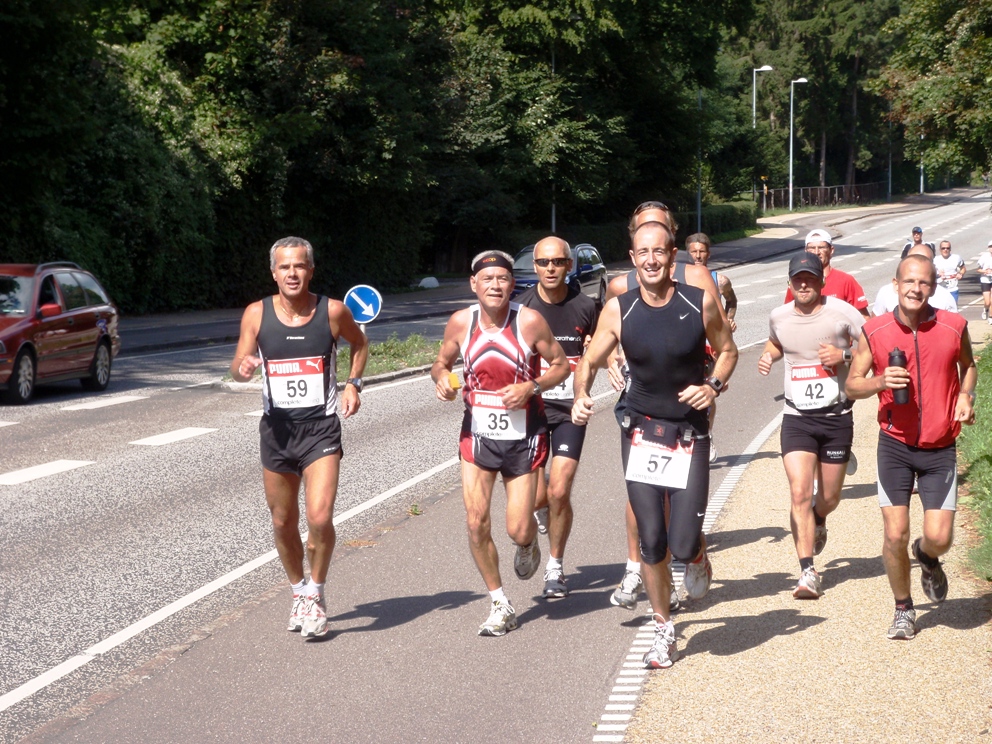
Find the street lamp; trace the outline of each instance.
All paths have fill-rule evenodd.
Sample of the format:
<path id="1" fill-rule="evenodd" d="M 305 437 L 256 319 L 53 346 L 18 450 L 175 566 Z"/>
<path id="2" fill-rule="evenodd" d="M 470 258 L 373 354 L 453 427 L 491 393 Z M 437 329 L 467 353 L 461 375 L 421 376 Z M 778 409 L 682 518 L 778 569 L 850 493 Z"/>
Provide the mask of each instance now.
<path id="1" fill-rule="evenodd" d="M 753 68 L 752 104 L 752 128 L 756 128 L 756 76 L 757 72 L 773 71 L 773 67 L 769 65 L 765 65 L 759 68 Z"/>
<path id="2" fill-rule="evenodd" d="M 789 147 L 789 211 L 791 212 L 793 208 L 793 131 L 794 109 L 794 88 L 795 84 L 799 83 L 803 84 L 808 82 L 807 78 L 801 77 L 790 82 L 790 123 L 789 134 L 790 138 Z"/>

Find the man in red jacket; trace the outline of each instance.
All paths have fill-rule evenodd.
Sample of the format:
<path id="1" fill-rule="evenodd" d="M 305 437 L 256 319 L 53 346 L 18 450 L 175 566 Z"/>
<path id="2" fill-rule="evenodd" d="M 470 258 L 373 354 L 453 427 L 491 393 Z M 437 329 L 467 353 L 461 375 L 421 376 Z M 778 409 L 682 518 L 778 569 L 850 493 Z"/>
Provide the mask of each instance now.
<path id="1" fill-rule="evenodd" d="M 942 602 L 947 596 L 947 580 L 938 558 L 951 547 L 957 491 L 955 442 L 962 425 L 975 423 L 973 404 L 977 375 L 966 321 L 959 315 L 930 307 L 929 302 L 937 281 L 934 263 L 914 254 L 900 261 L 894 283 L 900 303 L 893 311 L 867 320 L 846 383 L 846 395 L 853 399 L 879 396 L 878 493 L 884 524 L 883 559 L 895 600 L 895 615 L 887 636 L 891 639 L 912 639 L 916 632 L 916 615 L 910 589 L 910 563 L 907 550 L 910 536 L 909 504 L 915 476 L 924 510 L 923 535 L 912 544 L 913 553 L 921 568 L 921 587 L 932 602 Z M 905 367 L 889 355 L 897 349 L 905 354 Z M 906 403 L 897 401 L 906 390 Z"/>

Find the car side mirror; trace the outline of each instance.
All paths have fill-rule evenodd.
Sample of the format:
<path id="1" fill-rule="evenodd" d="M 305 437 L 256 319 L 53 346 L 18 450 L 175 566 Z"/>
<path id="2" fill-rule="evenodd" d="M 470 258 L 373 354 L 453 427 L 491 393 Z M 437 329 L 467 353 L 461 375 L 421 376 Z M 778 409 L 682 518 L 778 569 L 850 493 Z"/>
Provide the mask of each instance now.
<path id="1" fill-rule="evenodd" d="M 54 303 L 45 303 L 39 309 L 40 317 L 49 318 L 61 314 L 62 310 L 58 304 Z"/>

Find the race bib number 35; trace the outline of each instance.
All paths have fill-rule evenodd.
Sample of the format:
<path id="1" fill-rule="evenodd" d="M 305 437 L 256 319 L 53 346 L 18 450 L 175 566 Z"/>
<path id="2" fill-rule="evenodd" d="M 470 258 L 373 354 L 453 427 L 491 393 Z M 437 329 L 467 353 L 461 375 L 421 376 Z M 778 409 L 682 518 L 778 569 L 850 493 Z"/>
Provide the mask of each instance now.
<path id="1" fill-rule="evenodd" d="M 574 397 L 574 372 L 580 357 L 568 358 L 570 369 L 568 377 L 556 386 L 547 390 L 542 393 L 542 398 L 546 400 L 572 400 Z M 540 360 L 540 374 L 542 375 L 548 371 L 549 367 L 547 361 L 542 358 Z"/>
<path id="2" fill-rule="evenodd" d="M 638 428 L 632 434 L 631 447 L 625 474 L 626 480 L 675 489 L 682 489 L 686 488 L 691 462 L 694 442 L 690 441 L 687 445 L 678 444 L 673 448 L 669 448 L 659 443 L 644 440 L 642 430 Z"/>
<path id="3" fill-rule="evenodd" d="M 834 405 L 840 401 L 840 390 L 837 376 L 817 363 L 812 365 L 794 365 L 791 370 L 791 395 L 792 401 L 796 408 L 802 410 L 811 410 L 820 409 Z"/>
<path id="4" fill-rule="evenodd" d="M 471 429 L 474 434 L 491 439 L 500 440 L 523 440 L 526 436 L 526 428 L 527 414 L 526 409 L 510 410 L 503 404 L 501 396 L 493 392 L 476 391 L 472 394 L 471 409 L 472 422 Z"/>
<path id="5" fill-rule="evenodd" d="M 322 357 L 314 357 L 288 360 L 266 360 L 266 372 L 273 407 L 287 409 L 306 408 L 325 405 L 326 401 L 324 386 L 324 361 Z"/>

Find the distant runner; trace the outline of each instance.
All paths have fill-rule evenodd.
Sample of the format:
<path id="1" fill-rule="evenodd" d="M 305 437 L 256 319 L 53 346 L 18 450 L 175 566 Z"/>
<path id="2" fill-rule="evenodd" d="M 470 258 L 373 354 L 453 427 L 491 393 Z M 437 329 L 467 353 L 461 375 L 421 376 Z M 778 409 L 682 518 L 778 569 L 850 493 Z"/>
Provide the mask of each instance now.
<path id="1" fill-rule="evenodd" d="M 978 259 L 978 270 L 981 290 L 983 299 L 983 304 L 982 319 L 987 321 L 992 326 L 992 307 L 989 306 L 992 301 L 992 240 L 989 240 L 987 252 L 980 255 Z"/>
<path id="2" fill-rule="evenodd" d="M 906 241 L 902 249 L 901 258 L 905 258 L 913 247 L 921 245 L 929 247 L 932 254 L 936 254 L 936 247 L 933 243 L 929 242 L 924 243 L 922 239 L 923 235 L 922 227 L 914 226 L 911 231 L 911 238 Z"/>
<path id="3" fill-rule="evenodd" d="M 362 376 L 368 354 L 368 342 L 343 303 L 310 293 L 308 287 L 314 272 L 313 247 L 303 238 L 289 237 L 277 241 L 270 250 L 270 267 L 279 293 L 248 306 L 242 318 L 240 337 L 230 369 L 234 381 L 247 382 L 261 365 L 264 409 L 259 425 L 264 490 L 271 515 L 277 551 L 292 587 L 293 599 L 288 629 L 306 638 L 323 636 L 328 632 L 324 588 L 336 537 L 333 516 L 342 452 L 336 378 L 336 350 L 339 337 L 351 346 L 350 373 L 339 403 L 344 419 L 359 411 Z M 303 546 L 299 530 L 298 492 L 302 480 L 304 485 L 306 518 L 309 529 L 306 550 L 312 576 L 305 581 Z"/>
<path id="4" fill-rule="evenodd" d="M 964 277 L 966 270 L 965 262 L 958 254 L 952 253 L 952 246 L 950 241 L 945 239 L 939 243 L 939 254 L 932 259 L 937 269 L 939 285 L 949 291 L 954 300 L 955 304 L 959 303 L 958 281 Z"/>
<path id="5" fill-rule="evenodd" d="M 884 523 L 883 560 L 896 605 L 888 639 L 911 640 L 917 632 L 916 612 L 910 590 L 910 563 L 907 551 L 910 535 L 909 503 L 915 477 L 924 511 L 923 536 L 913 541 L 912 552 L 920 565 L 922 590 L 932 602 L 943 602 L 949 589 L 939 558 L 951 548 L 957 493 L 956 439 L 962 425 L 975 423 L 973 404 L 977 375 L 966 319 L 956 314 L 930 308 L 928 301 L 938 278 L 932 262 L 921 256 L 912 255 L 900 261 L 896 275 L 899 304 L 895 311 L 871 319 L 865 324 L 846 385 L 847 396 L 858 399 L 879 395 L 878 497 Z M 899 402 L 896 395 L 905 395 L 906 402 Z"/>
<path id="6" fill-rule="evenodd" d="M 547 510 L 547 524 L 550 546 L 550 556 L 545 569 L 543 594 L 547 598 L 567 597 L 568 587 L 564 579 L 563 555 L 573 522 L 571 491 L 584 443 L 586 427 L 573 424 L 570 415 L 573 398 L 573 377 L 571 373 L 562 383 L 543 392 L 543 397 L 551 445 L 550 479 L 545 483 L 543 465 L 538 472 L 536 508 Z M 595 328 L 598 310 L 594 301 L 576 289 L 568 286 L 565 281 L 572 267 L 571 250 L 566 242 L 556 237 L 547 237 L 537 243 L 534 249 L 534 268 L 539 283 L 517 297 L 518 302 L 539 312 L 548 323 L 555 338 L 566 353 L 571 371 L 577 365 Z M 547 363 L 540 360 L 540 371 L 546 371 Z"/>
<path id="7" fill-rule="evenodd" d="M 785 358 L 785 406 L 781 430 L 781 452 L 791 491 L 791 527 L 800 567 L 800 578 L 792 596 L 797 599 L 818 599 L 822 592 L 821 576 L 814 567 L 814 556 L 821 553 L 827 542 L 826 518 L 839 504 L 853 437 L 853 402 L 844 395 L 848 366 L 852 359 L 851 347 L 859 336 L 865 318 L 850 305 L 836 298 L 821 296 L 823 284 L 822 265 L 816 254 L 806 253 L 792 257 L 789 266 L 789 284 L 796 298 L 792 303 L 775 308 L 769 318 L 769 337 L 758 363 L 759 374 L 768 375 L 775 361 Z M 819 466 L 821 475 L 818 497 L 814 505 L 813 482 Z"/>
<path id="8" fill-rule="evenodd" d="M 883 284 L 879 289 L 872 308 L 873 315 L 878 316 L 894 310 L 898 304 L 898 296 L 895 279 Z M 929 305 L 936 309 L 941 309 L 957 313 L 958 309 L 955 298 L 948 289 L 938 283 L 933 289 L 933 293 L 929 300 Z M 911 246 L 903 258 L 909 255 L 918 255 L 932 261 L 935 255 L 929 244 L 920 243 Z"/>
<path id="9" fill-rule="evenodd" d="M 519 579 L 530 579 L 539 568 L 541 555 L 533 513 L 538 471 L 548 458 L 547 424 L 541 394 L 564 381 L 569 373 L 568 359 L 540 314 L 509 299 L 514 283 L 511 256 L 500 251 L 485 251 L 472 260 L 470 285 L 479 302 L 450 316 L 440 350 L 431 372 L 439 400 L 453 401 L 457 395 L 449 374 L 460 353 L 464 363 L 464 414 L 459 446 L 463 491 L 471 553 L 490 594 L 490 613 L 478 631 L 479 635 L 501 636 L 518 626 L 515 611 L 502 586 L 497 550 L 491 534 L 491 498 L 497 476 L 502 474 L 507 496 L 506 517 L 507 533 L 517 546 L 513 567 Z M 544 374 L 534 374 L 539 356 L 549 365 Z"/>
<path id="10" fill-rule="evenodd" d="M 621 452 L 629 500 L 635 515 L 640 539 L 642 570 L 656 625 L 654 644 L 642 659 L 646 668 L 668 668 L 679 658 L 674 627 L 670 619 L 671 579 L 668 566 L 669 554 L 689 564 L 703 562 L 706 553 L 700 540 L 708 496 L 709 477 L 707 408 L 725 385 L 736 365 L 738 352 L 715 298 L 699 288 L 675 284 L 670 274 L 676 248 L 673 234 L 663 222 L 646 222 L 636 229 L 631 255 L 637 269 L 640 287 L 607 302 L 592 342 L 576 370 L 573 422 L 586 425 L 595 406 L 589 392 L 597 370 L 603 367 L 619 342 L 623 345 L 631 375 L 623 421 Z M 718 354 L 713 376 L 705 377 L 705 344 L 708 339 Z M 665 516 L 666 501 L 670 501 L 670 521 Z"/>

